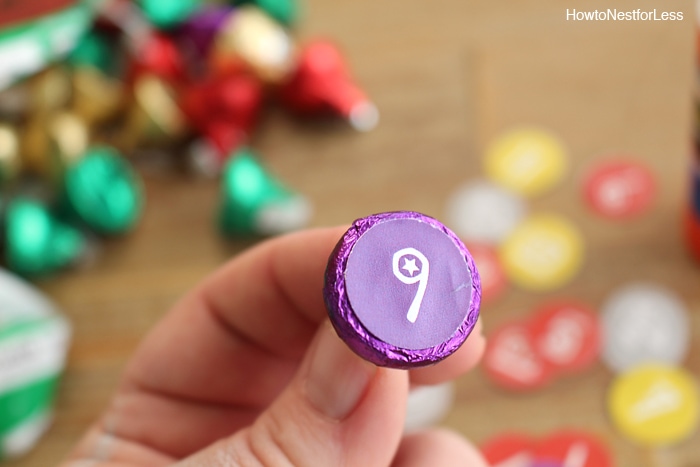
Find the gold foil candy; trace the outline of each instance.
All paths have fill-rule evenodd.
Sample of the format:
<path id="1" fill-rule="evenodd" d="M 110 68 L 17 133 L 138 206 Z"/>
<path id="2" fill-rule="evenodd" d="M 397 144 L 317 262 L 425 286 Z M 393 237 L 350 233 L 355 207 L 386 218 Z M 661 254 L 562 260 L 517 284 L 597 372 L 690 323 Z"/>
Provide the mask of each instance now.
<path id="1" fill-rule="evenodd" d="M 29 84 L 31 103 L 29 111 L 33 113 L 42 114 L 46 114 L 63 109 L 67 106 L 71 96 L 71 86 L 70 77 L 66 69 L 60 66 L 56 66 L 40 73 L 30 79 Z"/>
<path id="2" fill-rule="evenodd" d="M 143 141 L 154 143 L 167 141 L 184 136 L 187 130 L 186 120 L 177 103 L 174 90 L 162 80 L 152 75 L 145 75 L 138 78 L 133 87 L 133 94 L 134 103 L 126 121 L 124 134 L 122 140 L 125 152 L 130 152 Z"/>
<path id="3" fill-rule="evenodd" d="M 89 126 L 98 125 L 114 118 L 123 110 L 125 99 L 125 92 L 123 83 L 106 75 L 94 67 L 78 67 L 73 72 L 73 97 L 72 108 L 85 122 Z"/>
<path id="4" fill-rule="evenodd" d="M 59 112 L 43 118 L 36 118 L 28 122 L 23 135 L 22 148 L 24 160 L 28 168 L 36 174 L 49 178 L 54 181 L 58 181 L 65 169 L 80 159 L 86 150 L 89 139 L 88 129 L 82 119 L 72 112 Z"/>
<path id="5" fill-rule="evenodd" d="M 1 124 L 0 127 L 0 189 L 7 182 L 14 179 L 18 175 L 20 167 L 19 146 L 19 141 L 15 129 L 8 125 Z"/>
<path id="6" fill-rule="evenodd" d="M 293 46 L 289 35 L 283 27 L 257 8 L 251 5 L 247 5 L 239 8 L 226 19 L 215 41 L 212 53 L 215 68 L 224 68 L 231 62 L 237 59 L 245 63 L 262 79 L 269 82 L 279 82 L 286 76 L 292 67 L 293 51 Z"/>

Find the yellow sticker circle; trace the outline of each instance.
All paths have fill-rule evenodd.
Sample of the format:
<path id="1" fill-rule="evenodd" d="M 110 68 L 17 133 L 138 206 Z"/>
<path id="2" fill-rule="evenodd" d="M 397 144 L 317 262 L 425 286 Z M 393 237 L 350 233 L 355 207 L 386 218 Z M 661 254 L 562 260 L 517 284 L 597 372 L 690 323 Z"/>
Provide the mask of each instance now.
<path id="1" fill-rule="evenodd" d="M 562 217 L 550 214 L 541 214 L 530 218 L 516 227 L 501 246 L 500 256 L 504 269 L 512 282 L 526 289 L 541 291 L 551 290 L 562 286 L 577 274 L 583 262 L 584 250 L 583 238 L 576 228 L 568 221 Z"/>
<path id="2" fill-rule="evenodd" d="M 563 144 L 552 134 L 544 130 L 528 128 L 523 128 L 509 131 L 496 139 L 487 149 L 485 157 L 485 172 L 494 181 L 525 196 L 537 196 L 549 190 L 562 180 L 567 170 L 568 164 L 565 150 Z"/>
<path id="3" fill-rule="evenodd" d="M 657 364 L 645 364 L 623 374 L 614 381 L 608 393 L 607 404 L 611 419 L 620 432 L 635 442 L 650 445 L 666 445 L 682 441 L 693 433 L 698 424 L 699 414 L 698 388 L 692 376 L 684 369 Z"/>

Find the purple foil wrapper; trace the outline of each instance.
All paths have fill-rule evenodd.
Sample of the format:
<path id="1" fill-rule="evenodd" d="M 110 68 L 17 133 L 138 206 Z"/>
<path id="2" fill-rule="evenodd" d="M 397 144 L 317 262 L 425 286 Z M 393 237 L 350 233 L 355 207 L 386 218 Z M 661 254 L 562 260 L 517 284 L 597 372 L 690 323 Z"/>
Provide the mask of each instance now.
<path id="1" fill-rule="evenodd" d="M 179 28 L 179 33 L 180 37 L 187 40 L 192 47 L 202 56 L 206 56 L 211 45 L 215 37 L 225 21 L 233 11 L 233 8 L 227 6 L 207 5 L 187 19 Z"/>
<path id="2" fill-rule="evenodd" d="M 471 254 L 455 234 L 435 219 L 416 212 L 400 211 L 372 215 L 355 221 L 336 246 L 329 259 L 325 277 L 324 298 L 331 321 L 338 334 L 354 352 L 374 364 L 393 368 L 408 369 L 434 364 L 455 352 L 468 337 L 477 321 L 481 297 L 480 278 Z M 420 311 L 411 323 L 410 308 L 420 294 Z M 416 279 L 425 271 L 426 284 L 421 295 Z M 399 259 L 394 258 L 392 271 L 392 250 Z"/>

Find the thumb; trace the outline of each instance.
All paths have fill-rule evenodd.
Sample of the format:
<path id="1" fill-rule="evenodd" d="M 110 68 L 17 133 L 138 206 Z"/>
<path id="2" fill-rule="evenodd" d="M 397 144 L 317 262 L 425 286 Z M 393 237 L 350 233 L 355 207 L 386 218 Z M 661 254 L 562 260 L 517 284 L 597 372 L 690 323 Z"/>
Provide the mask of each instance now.
<path id="1" fill-rule="evenodd" d="M 262 413 L 253 425 L 213 445 L 178 464 L 182 467 L 222 467 L 255 465 L 276 466 L 324 466 L 361 465 L 365 467 L 390 465 L 398 448 L 402 434 L 408 388 L 408 372 L 376 367 L 358 357 L 338 338 L 327 321 L 319 329 L 296 376 L 285 390 L 266 411 Z"/>

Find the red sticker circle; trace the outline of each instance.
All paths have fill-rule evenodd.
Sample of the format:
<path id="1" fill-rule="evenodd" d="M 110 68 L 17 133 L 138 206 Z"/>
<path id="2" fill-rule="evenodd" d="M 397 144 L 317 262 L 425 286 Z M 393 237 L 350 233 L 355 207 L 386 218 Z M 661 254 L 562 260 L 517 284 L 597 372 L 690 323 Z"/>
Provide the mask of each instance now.
<path id="1" fill-rule="evenodd" d="M 551 367 L 563 372 L 573 372 L 582 370 L 595 362 L 600 352 L 601 340 L 601 329 L 597 314 L 587 306 L 578 303 L 568 302 L 553 302 L 542 307 L 537 311 L 531 323 L 530 329 L 537 354 Z"/>
<path id="2" fill-rule="evenodd" d="M 553 461 L 565 466 L 588 467 L 610 467 L 614 465 L 608 448 L 599 438 L 591 434 L 577 431 L 570 430 L 554 433 L 536 445 L 534 449 L 534 456 L 537 461 Z"/>
<path id="3" fill-rule="evenodd" d="M 533 341 L 528 325 L 520 323 L 512 323 L 504 326 L 499 329 L 488 338 L 488 342 L 483 361 L 483 369 L 493 382 L 505 388 L 517 391 L 523 391 L 535 389 L 544 386 L 550 381 L 551 371 L 547 364 L 543 361 L 534 348 Z"/>
<path id="4" fill-rule="evenodd" d="M 485 300 L 491 300 L 497 298 L 500 294 L 504 292 L 507 285 L 507 279 L 496 250 L 492 247 L 487 245 L 470 243 L 467 247 L 473 258 L 476 264 L 481 280 L 482 298 Z"/>
<path id="5" fill-rule="evenodd" d="M 533 456 L 533 451 L 535 447 L 535 441 L 527 435 L 519 433 L 506 433 L 490 439 L 481 446 L 481 452 L 490 465 L 495 466 L 502 464 L 506 464 L 513 467 L 530 467 Z"/>
<path id="6" fill-rule="evenodd" d="M 589 173 L 584 183 L 584 192 L 586 200 L 593 210 L 604 217 L 613 218 L 627 218 L 642 214 L 650 207 L 656 192 L 656 184 L 654 176 L 650 169 L 638 162 L 624 161 L 613 161 L 600 163 Z"/>

